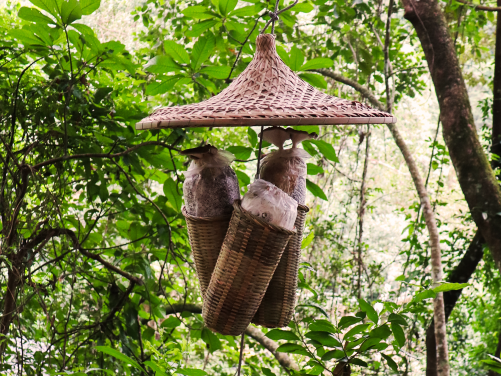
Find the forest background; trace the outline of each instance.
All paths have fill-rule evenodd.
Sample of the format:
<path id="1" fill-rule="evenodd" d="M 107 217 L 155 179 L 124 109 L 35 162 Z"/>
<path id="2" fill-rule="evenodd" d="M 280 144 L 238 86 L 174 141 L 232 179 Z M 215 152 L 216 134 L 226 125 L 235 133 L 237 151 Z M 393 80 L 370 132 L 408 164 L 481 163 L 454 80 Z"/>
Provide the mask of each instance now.
<path id="1" fill-rule="evenodd" d="M 240 349 L 238 338 L 214 334 L 202 325 L 201 299 L 182 213 L 182 185 L 188 162 L 178 151 L 208 143 L 235 154 L 234 167 L 244 194 L 255 173 L 258 127 L 137 131 L 133 125 L 160 106 L 196 103 L 222 91 L 252 60 L 255 40 L 275 2 L 226 0 L 172 1 L 35 0 L 0 3 L 0 179 L 0 231 L 1 374 L 11 375 L 104 374 L 165 375 L 235 375 Z M 425 181 L 440 234 L 444 281 L 470 283 L 468 287 L 445 285 L 448 340 L 451 374 L 492 375 L 501 367 L 493 355 L 499 357 L 501 324 L 499 318 L 500 283 L 495 240 L 501 233 L 489 232 L 489 219 L 500 215 L 498 193 L 470 183 L 489 208 L 478 210 L 462 179 L 465 166 L 492 176 L 491 167 L 474 164 L 480 153 L 495 165 L 497 158 L 491 151 L 493 129 L 493 87 L 497 18 L 496 4 L 477 5 L 454 1 L 421 1 L 415 6 L 436 6 L 439 12 L 409 14 L 414 1 L 308 0 L 281 14 L 276 26 L 277 49 L 283 61 L 309 83 L 331 95 L 362 101 L 395 113 L 397 125 Z M 309 208 L 300 273 L 299 298 L 294 321 L 282 331 L 250 326 L 245 335 L 242 371 L 243 375 L 330 374 L 377 375 L 436 375 L 436 349 L 427 336 L 433 318 L 432 289 L 429 236 L 413 180 L 389 129 L 382 126 L 298 127 L 320 134 L 318 141 L 302 143 L 311 156 L 308 167 Z M 448 107 L 436 72 L 450 65 L 450 75 L 456 72 L 453 58 L 443 63 L 428 18 L 432 14 L 444 20 L 467 90 L 464 107 Z M 450 120 L 468 118 L 483 148 L 473 154 L 451 135 Z M 449 155 L 452 146 L 464 151 L 465 161 Z M 472 119 L 466 109 L 471 101 Z M 265 144 L 265 153 L 274 148 Z"/>

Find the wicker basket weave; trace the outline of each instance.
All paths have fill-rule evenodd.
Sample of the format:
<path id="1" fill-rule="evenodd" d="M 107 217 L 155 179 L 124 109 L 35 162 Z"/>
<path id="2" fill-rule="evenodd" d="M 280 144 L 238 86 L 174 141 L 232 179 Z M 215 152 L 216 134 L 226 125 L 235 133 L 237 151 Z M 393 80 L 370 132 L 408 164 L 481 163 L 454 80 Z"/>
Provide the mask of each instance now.
<path id="1" fill-rule="evenodd" d="M 309 210 L 308 206 L 299 205 L 295 224 L 296 234 L 291 237 L 285 249 L 279 264 L 269 284 L 268 288 L 259 308 L 254 317 L 252 323 L 271 328 L 283 327 L 288 325 L 294 312 L 296 299 L 297 279 L 301 253 L 301 245 L 306 215 Z"/>
<path id="2" fill-rule="evenodd" d="M 190 244 L 192 249 L 197 273 L 202 293 L 202 297 L 204 297 L 210 281 L 211 276 L 217 261 L 231 218 L 231 214 L 229 215 L 214 217 L 200 217 L 192 216 L 188 214 L 184 206 L 182 212 L 186 220 Z"/>
<path id="3" fill-rule="evenodd" d="M 233 213 L 225 239 L 204 300 L 202 315 L 206 326 L 212 330 L 225 335 L 240 335 L 249 325 L 259 306 L 288 241 L 295 232 L 265 222 L 258 217 L 244 211 L 240 205 L 240 201 L 235 201 Z"/>

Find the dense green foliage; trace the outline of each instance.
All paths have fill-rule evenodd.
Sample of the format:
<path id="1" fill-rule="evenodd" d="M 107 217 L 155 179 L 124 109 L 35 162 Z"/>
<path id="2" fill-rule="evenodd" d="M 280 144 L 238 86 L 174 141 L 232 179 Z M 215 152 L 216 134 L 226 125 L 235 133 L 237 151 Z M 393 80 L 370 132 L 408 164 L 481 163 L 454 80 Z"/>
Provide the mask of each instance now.
<path id="1" fill-rule="evenodd" d="M 133 374 L 234 375 L 239 355 L 239 339 L 210 332 L 193 306 L 202 304 L 181 209 L 183 174 L 189 162 L 178 151 L 209 142 L 236 155 L 234 166 L 244 194 L 255 170 L 258 128 L 241 128 L 135 131 L 135 123 L 160 105 L 179 105 L 201 101 L 223 90 L 251 61 L 256 39 L 275 4 L 256 0 L 146 1 L 133 13 L 145 28 L 136 35 L 143 47 L 129 52 L 120 41 L 99 42 L 94 31 L 80 20 L 99 9 L 100 0 L 31 0 L 32 7 L 10 6 L 0 10 L 0 231 L 0 288 L 3 315 L 0 323 L 2 374 Z M 388 281 L 384 261 L 372 259 L 365 264 L 357 254 L 365 254 L 373 245 L 352 235 L 353 222 L 364 217 L 359 207 L 364 138 L 385 132 L 380 127 L 350 126 L 307 129 L 321 134 L 319 140 L 302 143 L 311 156 L 308 167 L 311 212 L 307 225 L 295 320 L 286 329 L 262 330 L 299 364 L 299 374 L 334 374 L 337 363 L 350 361 L 352 374 L 422 374 L 423 334 L 432 317 L 428 242 L 417 198 L 394 209 L 407 222 L 399 255 L 403 263 L 403 275 Z M 391 67 L 385 66 L 386 5 L 378 1 L 318 0 L 300 3 L 281 15 L 275 30 L 280 58 L 310 84 L 339 96 L 362 100 L 361 95 L 329 80 L 316 70 L 332 68 L 371 90 L 383 103 L 394 104 L 428 90 L 423 74 L 426 69 L 411 26 L 403 19 L 397 3 L 388 29 L 392 38 L 387 50 Z M 499 275 L 488 254 L 474 278 L 479 290 L 466 295 L 454 313 L 449 327 L 453 369 L 473 375 L 486 373 L 482 360 L 496 349 L 498 330 Z M 432 151 L 430 190 L 439 218 L 446 272 L 456 267 L 475 229 L 467 212 L 441 217 L 439 209 L 454 201 L 445 194 L 443 170 L 451 168 L 446 148 L 440 139 L 428 139 Z M 492 43 L 485 30 L 493 23 L 492 12 L 485 15 L 448 4 L 451 32 L 456 33 L 458 53 L 469 53 L 467 59 L 486 63 Z M 243 374 L 264 375 L 287 374 L 271 354 L 255 341 L 247 337 Z M 377 197 L 384 196 L 381 187 L 371 186 L 362 205 L 368 213 L 375 209 Z M 339 165 L 350 172 L 351 179 L 336 172 Z M 324 201 L 336 201 L 336 211 L 329 210 Z M 442 291 L 458 289 L 459 285 L 442 285 Z M 393 286 L 388 294 L 383 289 L 385 281 Z M 469 344 L 473 330 L 480 339 Z M 187 308 L 171 313 L 184 302 Z"/>

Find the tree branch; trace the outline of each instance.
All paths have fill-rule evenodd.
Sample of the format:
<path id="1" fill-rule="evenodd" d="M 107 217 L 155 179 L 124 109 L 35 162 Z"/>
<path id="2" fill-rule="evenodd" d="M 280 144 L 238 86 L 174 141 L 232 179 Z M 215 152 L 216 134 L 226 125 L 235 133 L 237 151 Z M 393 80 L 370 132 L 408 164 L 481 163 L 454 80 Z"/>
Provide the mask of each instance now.
<path id="1" fill-rule="evenodd" d="M 501 7 L 492 7 L 474 4 L 466 1 L 464 0 L 455 0 L 458 2 L 472 7 L 476 9 L 476 10 L 491 11 L 501 11 Z"/>

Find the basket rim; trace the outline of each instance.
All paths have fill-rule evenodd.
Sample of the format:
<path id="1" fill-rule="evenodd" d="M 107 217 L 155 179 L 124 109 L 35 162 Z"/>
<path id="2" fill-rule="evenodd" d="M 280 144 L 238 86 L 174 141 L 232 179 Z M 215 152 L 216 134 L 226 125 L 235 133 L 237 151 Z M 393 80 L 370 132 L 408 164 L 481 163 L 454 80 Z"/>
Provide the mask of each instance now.
<path id="1" fill-rule="evenodd" d="M 297 233 L 296 229 L 290 230 L 286 229 L 286 228 L 269 223 L 263 220 L 259 217 L 252 214 L 244 210 L 241 206 L 241 199 L 236 199 L 233 204 L 234 210 L 240 212 L 245 217 L 255 222 L 260 226 L 284 233 L 288 235 L 293 235 Z"/>
<path id="2" fill-rule="evenodd" d="M 183 206 L 182 209 L 182 213 L 185 218 L 190 220 L 192 221 L 205 222 L 226 221 L 230 219 L 232 215 L 232 214 L 210 217 L 199 217 L 191 215 L 187 212 L 186 207 L 187 206 Z"/>

